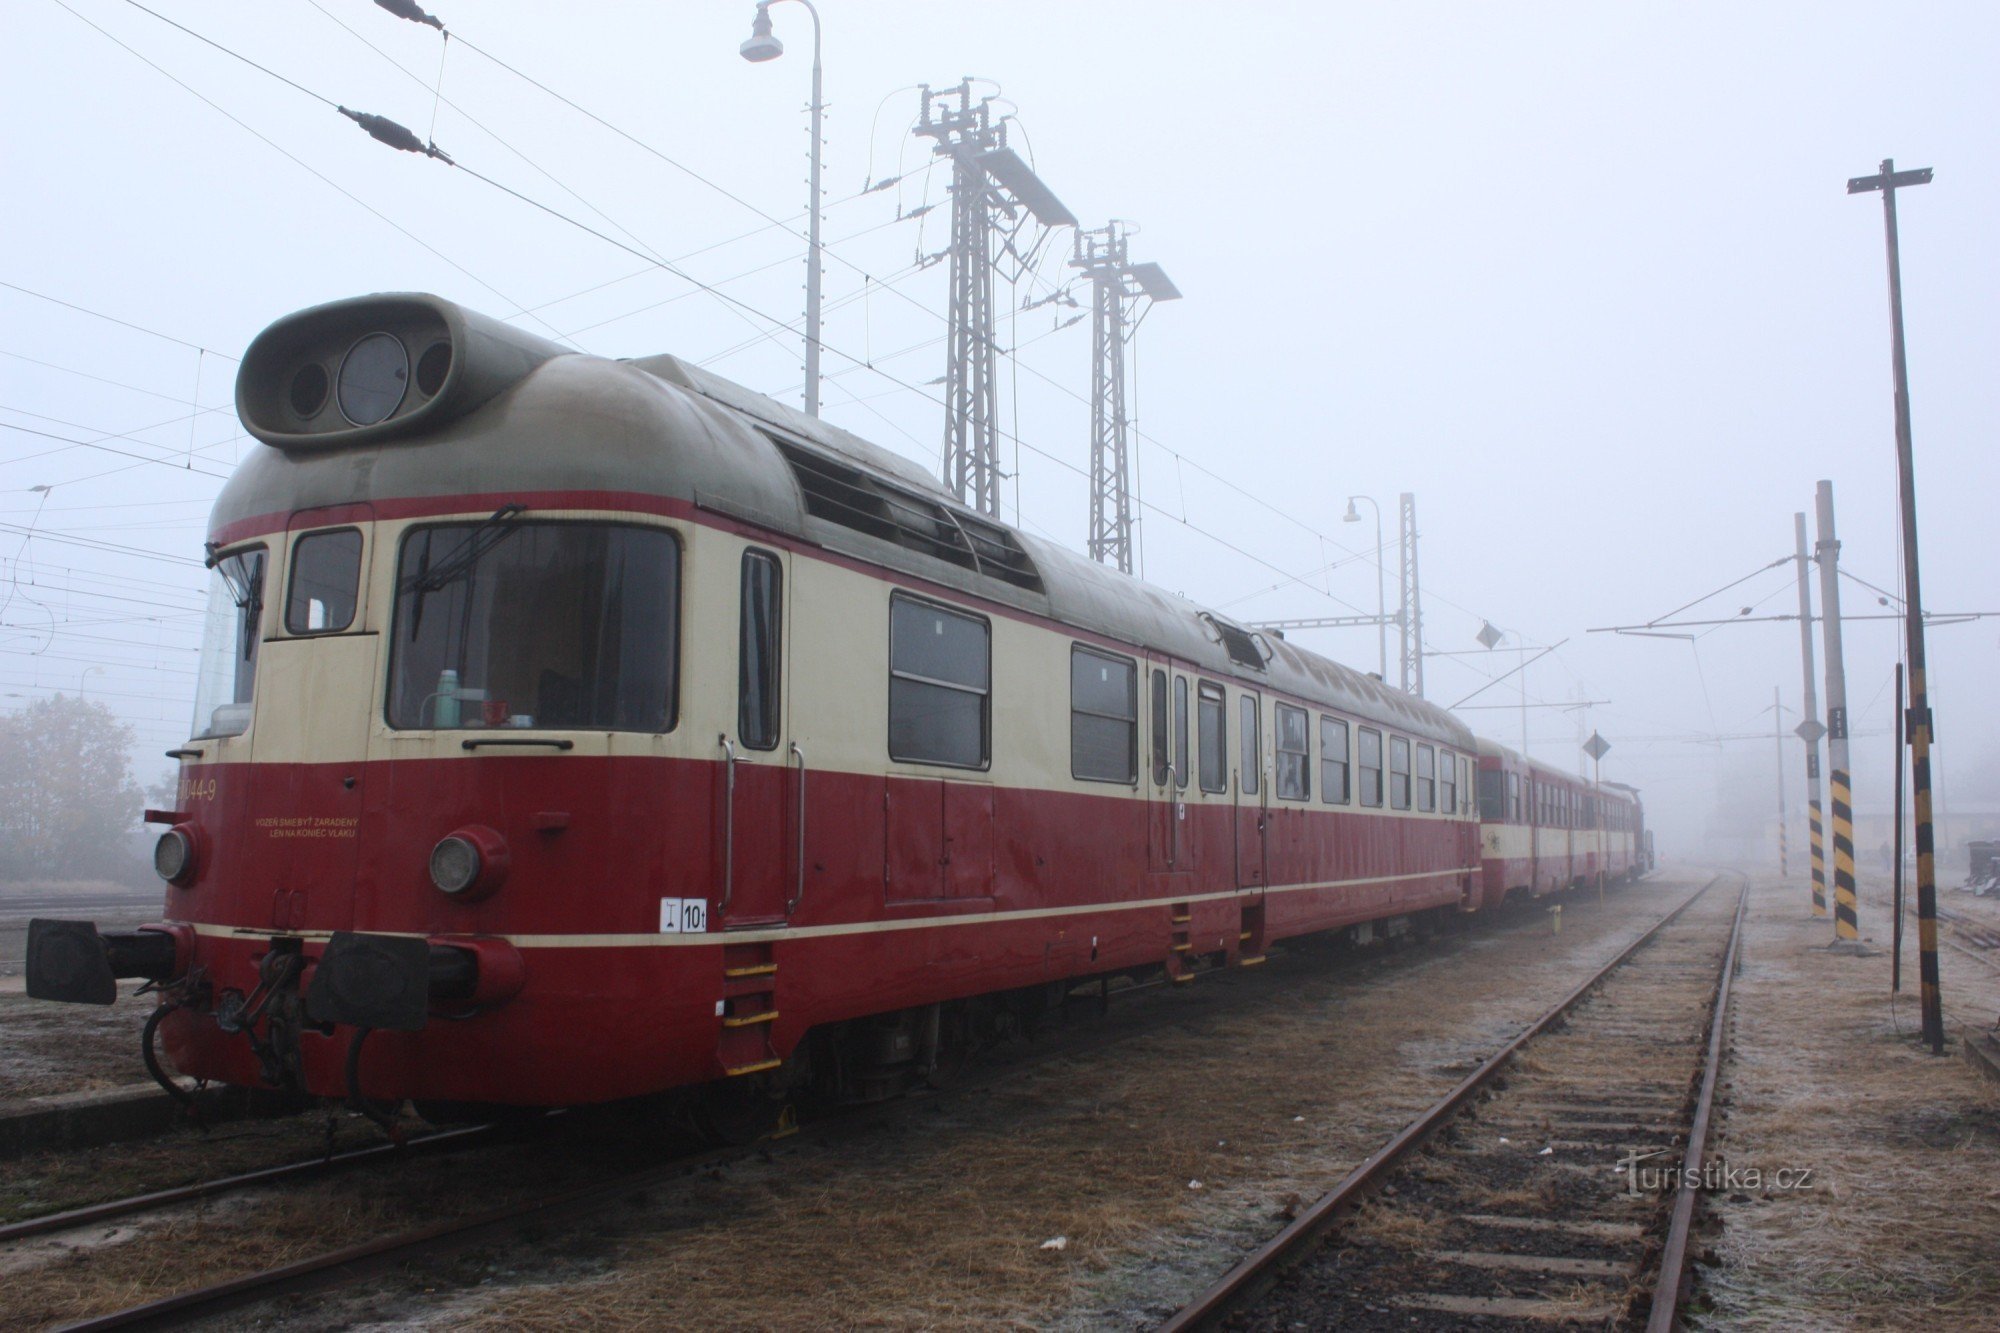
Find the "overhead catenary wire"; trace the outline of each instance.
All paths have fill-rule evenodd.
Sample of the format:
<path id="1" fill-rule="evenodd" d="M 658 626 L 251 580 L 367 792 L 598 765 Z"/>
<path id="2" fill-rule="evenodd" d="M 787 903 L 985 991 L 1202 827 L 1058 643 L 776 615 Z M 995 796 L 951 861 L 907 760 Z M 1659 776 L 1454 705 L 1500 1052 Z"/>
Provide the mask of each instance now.
<path id="1" fill-rule="evenodd" d="M 386 119 L 349 111 L 337 102 L 215 42 L 161 16 L 134 0 L 126 0 L 134 7 L 200 39 L 205 43 L 234 56 L 247 65 L 262 72 L 355 120 L 372 135 L 392 146 L 420 152 L 456 167 L 449 157 L 433 145 L 417 140 L 414 134 Z M 407 230 L 306 164 L 301 160 L 194 90 L 188 85 L 81 15 L 62 0 L 55 0 L 63 8 L 154 69 L 339 191 L 358 204 L 484 287 L 520 308 L 526 308 Z M 461 44 L 609 130 L 759 215 L 772 224 L 790 230 L 789 224 L 777 218 L 633 135 L 460 36 Z M 492 187 L 503 191 L 530 205 L 661 267 L 696 286 L 708 291 L 750 317 L 776 323 L 771 317 L 681 270 L 610 236 L 482 173 L 466 168 L 459 168 Z M 1342 550 L 1352 549 L 1309 524 L 1202 464 L 1189 458 L 1144 432 L 1138 432 L 1138 437 L 1172 455 L 1180 465 L 1190 466 L 1225 487 Z M 1284 584 L 1297 584 L 1325 596 L 1322 591 L 1309 581 L 1262 557 L 1254 555 L 1239 544 L 1201 527 L 1182 515 L 1178 515 L 1141 499 L 1141 511 L 1157 512 L 1187 530 L 1202 536 L 1266 569 L 1283 576 Z M 899 387 L 940 406 L 941 401 L 923 392 L 920 388 L 835 348 L 828 348 L 838 355 L 870 369 Z M 1023 440 L 1016 431 L 1005 433 L 1017 447 L 1083 476 L 1083 469 Z M 1081 396 L 1031 365 L 1023 363 L 1028 372 L 1064 393 L 1081 401 Z M 899 297 L 916 305 L 934 318 L 943 318 L 904 293 L 896 292 Z M 836 254 L 835 259 L 869 278 L 867 271 Z M 1457 606 L 1450 599 L 1439 596 L 1441 603 Z"/>
<path id="2" fill-rule="evenodd" d="M 109 31 L 79 12 L 65 0 L 51 0 L 59 7 L 239 127 L 482 288 L 518 307 L 521 303 L 336 182 L 167 70 Z M 305 90 L 317 100 L 339 108 L 339 104 Z M 539 320 L 559 338 L 561 333 Z M 135 0 L 125 2 L 143 9 Z M 263 68 L 248 60 L 252 67 Z"/>

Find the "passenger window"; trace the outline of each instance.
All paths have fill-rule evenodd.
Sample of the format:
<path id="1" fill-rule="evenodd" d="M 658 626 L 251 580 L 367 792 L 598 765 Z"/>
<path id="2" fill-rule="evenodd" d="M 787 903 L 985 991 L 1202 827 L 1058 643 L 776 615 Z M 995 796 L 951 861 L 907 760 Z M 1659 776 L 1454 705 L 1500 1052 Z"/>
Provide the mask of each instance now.
<path id="1" fill-rule="evenodd" d="M 984 767 L 990 758 L 990 626 L 985 620 L 900 594 L 891 595 L 890 656 L 889 753 L 895 761 L 973 768 Z"/>
<path id="2" fill-rule="evenodd" d="M 1240 728 L 1240 781 L 1243 794 L 1252 795 L 1258 793 L 1261 770 L 1261 740 L 1258 696 L 1246 693 L 1239 698 Z"/>
<path id="3" fill-rule="evenodd" d="M 1359 770 L 1359 797 L 1361 806 L 1381 807 L 1383 803 L 1383 762 L 1381 733 L 1371 728 L 1360 728 L 1357 734 L 1357 766 Z"/>
<path id="4" fill-rule="evenodd" d="M 1156 786 L 1164 787 L 1168 784 L 1170 767 L 1168 723 L 1169 709 L 1166 671 L 1155 669 L 1151 674 L 1151 710 L 1150 721 L 1153 780 Z"/>
<path id="5" fill-rule="evenodd" d="M 1447 814 L 1456 814 L 1457 780 L 1457 762 L 1455 756 L 1448 751 L 1439 751 L 1439 810 Z"/>
<path id="6" fill-rule="evenodd" d="M 1498 822 L 1505 819 L 1505 784 L 1503 774 L 1496 770 L 1480 770 L 1476 776 L 1480 817 L 1489 822 Z"/>
<path id="7" fill-rule="evenodd" d="M 355 528 L 307 533 L 294 542 L 290 580 L 287 593 L 285 624 L 288 633 L 296 635 L 339 632 L 352 624 L 357 605 L 363 535 Z"/>
<path id="8" fill-rule="evenodd" d="M 391 728 L 534 728 L 663 733 L 675 727 L 680 555 L 676 537 L 664 528 L 592 523 L 517 520 L 503 514 L 488 520 L 413 529 L 403 541 L 399 561 L 387 710 Z"/>
<path id="9" fill-rule="evenodd" d="M 1189 751 L 1188 681 L 1185 677 L 1176 676 L 1174 682 L 1174 766 L 1177 789 L 1186 790 L 1190 780 Z"/>
<path id="10" fill-rule="evenodd" d="M 1072 776 L 1085 780 L 1129 783 L 1137 780 L 1137 663 L 1073 644 L 1071 677 L 1072 699 Z"/>
<path id="11" fill-rule="evenodd" d="M 1416 807 L 1419 811 L 1434 812 L 1437 808 L 1436 752 L 1433 746 L 1420 744 L 1416 748 L 1416 768 L 1415 773 Z"/>
<path id="12" fill-rule="evenodd" d="M 1515 823 L 1522 823 L 1522 812 L 1519 774 L 1509 772 L 1506 776 L 1506 787 L 1507 799 L 1505 816 Z"/>
<path id="13" fill-rule="evenodd" d="M 767 551 L 746 550 L 742 563 L 739 658 L 739 739 L 749 748 L 767 750 L 777 746 L 780 714 L 780 689 L 782 568 L 777 558 Z"/>
<path id="14" fill-rule="evenodd" d="M 1280 703 L 1275 706 L 1275 717 L 1277 760 L 1276 779 L 1277 795 L 1282 799 L 1307 800 L 1310 795 L 1310 746 L 1308 716 L 1305 710 Z"/>
<path id="15" fill-rule="evenodd" d="M 1203 681 L 1199 693 L 1199 745 L 1200 785 L 1203 792 L 1218 793 L 1227 791 L 1227 755 L 1225 694 L 1221 686 Z"/>
<path id="16" fill-rule="evenodd" d="M 1346 804 L 1350 801 L 1348 724 L 1344 721 L 1322 715 L 1319 722 L 1321 753 L 1321 801 L 1330 804 Z"/>
<path id="17" fill-rule="evenodd" d="M 1411 809 L 1411 742 L 1406 738 L 1393 735 L 1390 739 L 1390 803 L 1393 808 L 1401 810 Z"/>

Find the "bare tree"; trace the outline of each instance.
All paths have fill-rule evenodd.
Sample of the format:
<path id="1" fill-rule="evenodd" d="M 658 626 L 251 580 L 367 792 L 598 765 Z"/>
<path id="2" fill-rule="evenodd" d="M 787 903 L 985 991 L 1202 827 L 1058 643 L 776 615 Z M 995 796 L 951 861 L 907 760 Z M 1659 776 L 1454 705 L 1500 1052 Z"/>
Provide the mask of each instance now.
<path id="1" fill-rule="evenodd" d="M 102 704 L 60 695 L 35 701 L 22 710 L 0 718 L 0 879 L 122 877 L 131 871 L 131 834 L 141 809 L 142 794 L 131 774 L 128 757 L 134 733 Z"/>

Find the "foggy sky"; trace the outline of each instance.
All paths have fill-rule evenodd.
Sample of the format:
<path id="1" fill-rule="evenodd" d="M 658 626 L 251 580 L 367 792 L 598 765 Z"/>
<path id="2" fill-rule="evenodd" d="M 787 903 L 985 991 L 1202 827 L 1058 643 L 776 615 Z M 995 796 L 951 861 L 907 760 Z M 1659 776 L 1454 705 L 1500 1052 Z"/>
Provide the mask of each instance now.
<path id="1" fill-rule="evenodd" d="M 1136 341 L 1145 577 L 1245 620 L 1374 610 L 1373 522 L 1340 522 L 1350 493 L 1379 499 L 1392 545 L 1398 492 L 1417 494 L 1429 646 L 1468 651 L 1483 617 L 1511 634 L 1496 655 L 1431 659 L 1428 694 L 1449 705 L 1516 661 L 1515 643 L 1568 644 L 1529 672 L 1529 702 L 1611 701 L 1583 713 L 1533 708 L 1531 751 L 1570 768 L 1590 727 L 1613 742 L 1604 775 L 1643 787 L 1668 851 L 1693 857 L 1712 818 L 1771 781 L 1773 745 L 1768 735 L 1772 687 L 1800 706 L 1795 624 L 1727 626 L 1689 643 L 1585 633 L 1652 618 L 1786 554 L 1819 477 L 1835 481 L 1846 567 L 1891 590 L 1899 576 L 1881 204 L 1843 189 L 1887 156 L 1938 175 L 1900 202 L 1926 599 L 1935 611 L 2000 609 L 1988 555 L 1996 493 L 1996 180 L 1992 6 L 1487 5 L 823 3 L 827 100 L 827 418 L 929 465 L 938 461 L 945 266 L 906 271 L 947 242 L 945 179 L 909 132 L 919 84 L 992 79 L 1019 113 L 1014 142 L 1086 225 L 1134 219 L 1133 258 L 1160 261 L 1187 297 L 1150 314 Z M 0 288 L 0 706 L 83 685 L 139 728 L 142 781 L 186 733 L 205 508 L 247 442 L 229 411 L 235 354 L 268 322 L 303 305 L 374 290 L 427 290 L 607 356 L 673 352 L 796 403 L 799 339 L 452 168 L 379 146 L 331 109 L 115 0 L 25 0 L 10 8 L 0 58 L 9 207 L 0 279 L 200 345 L 205 353 Z M 336 102 L 399 119 L 473 169 L 685 268 L 781 323 L 799 318 L 810 22 L 799 4 L 772 10 L 787 55 L 754 67 L 738 58 L 752 3 L 435 4 L 459 35 L 639 137 L 676 166 L 576 115 L 456 41 L 440 63 L 439 36 L 359 0 L 157 1 L 157 9 Z M 1057 305 L 1001 318 L 1026 370 L 1000 369 L 1004 428 L 1071 466 L 1005 445 L 1007 518 L 1077 547 L 1086 521 L 1088 328 Z M 2000 720 L 1986 696 L 2000 621 L 1931 633 L 1944 802 L 1995 803 Z M 1887 803 L 1895 621 L 1848 626 L 1857 804 Z M 1789 565 L 1688 614 L 1793 611 Z M 1004 312 L 1067 281 L 1065 235 L 1037 276 L 997 294 Z M 1374 631 L 1299 635 L 1306 645 L 1372 670 Z M 1473 729 L 1519 746 L 1518 711 L 1466 711 Z M 88 19 L 220 107 L 210 107 L 85 23 Z M 174 467 L 63 443 L 123 434 L 103 443 Z M 864 182 L 902 171 L 900 187 L 856 197 Z M 1849 583 L 1848 613 L 1883 610 Z M 1475 702 L 1518 704 L 1512 680 Z M 1796 807 L 1801 756 L 1785 752 Z"/>

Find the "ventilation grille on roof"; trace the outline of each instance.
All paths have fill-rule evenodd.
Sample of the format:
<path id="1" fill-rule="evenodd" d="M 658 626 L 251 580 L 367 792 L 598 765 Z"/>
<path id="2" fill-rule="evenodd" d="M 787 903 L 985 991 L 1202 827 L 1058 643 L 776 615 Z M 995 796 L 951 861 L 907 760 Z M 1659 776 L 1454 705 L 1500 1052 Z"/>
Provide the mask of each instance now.
<path id="1" fill-rule="evenodd" d="M 956 514 L 940 504 L 846 464 L 772 438 L 795 474 L 810 515 L 1037 593 L 1045 588 L 1032 562 L 1009 531 L 998 525 Z"/>
<path id="2" fill-rule="evenodd" d="M 1266 658 L 1251 634 L 1242 628 L 1224 621 L 1218 617 L 1204 613 L 1203 617 L 1213 626 L 1230 658 L 1238 664 L 1262 671 L 1266 665 Z"/>

